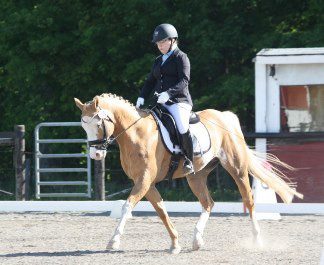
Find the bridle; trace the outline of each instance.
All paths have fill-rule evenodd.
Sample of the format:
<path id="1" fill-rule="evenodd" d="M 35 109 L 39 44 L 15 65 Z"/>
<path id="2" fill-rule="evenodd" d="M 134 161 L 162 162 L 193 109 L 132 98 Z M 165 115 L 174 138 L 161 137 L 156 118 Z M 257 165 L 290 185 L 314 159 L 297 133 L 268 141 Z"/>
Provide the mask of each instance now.
<path id="1" fill-rule="evenodd" d="M 103 137 L 104 138 L 100 139 L 89 141 L 88 142 L 89 147 L 93 147 L 99 150 L 106 150 L 110 144 L 112 144 L 115 140 L 117 138 L 111 138 L 113 139 L 108 138 L 108 128 L 107 130 L 104 120 L 108 121 L 114 124 L 113 120 L 109 117 L 107 111 L 99 107 L 99 111 L 92 116 L 90 120 L 91 121 L 86 122 L 81 115 L 81 118 L 82 122 L 87 124 L 91 123 L 94 118 L 96 117 L 100 118 L 98 123 L 99 127 L 102 123 L 103 127 Z"/>
<path id="2" fill-rule="evenodd" d="M 107 150 L 108 146 L 110 145 L 118 138 L 130 128 L 143 118 L 144 117 L 141 117 L 136 120 L 126 128 L 120 132 L 117 136 L 112 138 L 108 138 L 107 128 L 106 127 L 104 121 L 106 120 L 114 124 L 114 121 L 108 116 L 108 112 L 105 110 L 99 107 L 99 111 L 94 114 L 90 120 L 90 121 L 86 122 L 81 115 L 81 121 L 87 124 L 91 123 L 94 118 L 98 116 L 100 125 L 103 124 L 103 137 L 104 138 L 95 140 L 89 141 L 88 142 L 89 147 L 93 147 L 99 150 Z M 154 105 L 151 109 L 155 108 L 155 106 Z"/>

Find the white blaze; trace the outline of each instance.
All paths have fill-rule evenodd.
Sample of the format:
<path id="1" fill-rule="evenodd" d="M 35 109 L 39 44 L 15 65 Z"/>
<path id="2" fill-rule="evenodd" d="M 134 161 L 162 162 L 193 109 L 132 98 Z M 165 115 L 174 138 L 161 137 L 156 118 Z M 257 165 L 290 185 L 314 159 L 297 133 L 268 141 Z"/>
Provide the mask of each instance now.
<path id="1" fill-rule="evenodd" d="M 87 140 L 89 141 L 98 140 L 98 123 L 103 122 L 95 118 L 88 116 L 84 116 L 82 119 L 82 126 L 86 132 L 87 134 Z M 94 147 L 90 147 L 90 157 L 93 159 L 100 160 L 106 156 L 106 150 L 98 150 Z"/>

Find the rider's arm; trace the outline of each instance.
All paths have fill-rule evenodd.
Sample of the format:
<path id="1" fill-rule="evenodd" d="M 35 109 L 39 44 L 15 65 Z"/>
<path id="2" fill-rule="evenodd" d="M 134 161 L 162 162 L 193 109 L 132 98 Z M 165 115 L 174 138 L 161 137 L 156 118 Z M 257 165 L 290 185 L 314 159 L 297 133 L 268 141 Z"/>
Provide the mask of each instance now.
<path id="1" fill-rule="evenodd" d="M 185 53 L 183 53 L 179 56 L 177 56 L 176 61 L 177 65 L 177 69 L 179 77 L 179 82 L 172 87 L 168 89 L 168 93 L 171 97 L 180 94 L 184 94 L 188 93 L 188 86 L 190 78 L 190 63 L 189 59 Z"/>
<path id="2" fill-rule="evenodd" d="M 147 98 L 155 87 L 157 81 L 153 74 L 154 69 L 156 62 L 155 62 L 152 67 L 151 71 L 147 77 L 147 78 L 141 91 L 140 96 L 141 97 L 145 99 Z"/>

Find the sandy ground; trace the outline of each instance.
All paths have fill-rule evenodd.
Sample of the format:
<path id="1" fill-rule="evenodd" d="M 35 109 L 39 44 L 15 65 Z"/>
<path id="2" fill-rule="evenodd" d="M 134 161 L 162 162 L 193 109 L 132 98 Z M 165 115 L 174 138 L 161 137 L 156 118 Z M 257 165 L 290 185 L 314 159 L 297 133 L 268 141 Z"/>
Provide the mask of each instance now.
<path id="1" fill-rule="evenodd" d="M 99 214 L 53 213 L 54 214 L 39 213 L 7 214 L 1 213 L 0 218 L 0 264 L 141 264 L 154 265 L 161 264 L 165 265 L 176 264 L 194 265 L 221 264 L 319 264 L 324 240 L 324 216 L 309 215 L 293 216 L 283 216 L 282 220 L 277 221 L 261 220 L 260 224 L 265 244 L 264 249 L 257 249 L 252 245 L 251 224 L 249 218 L 245 216 L 232 215 L 212 216 L 207 225 L 204 236 L 205 246 L 199 251 L 191 251 L 192 238 L 194 226 L 199 217 L 195 216 L 172 216 L 173 221 L 179 233 L 182 252 L 176 256 L 168 253 L 170 241 L 168 234 L 157 216 L 136 216 L 128 220 L 122 240 L 121 251 L 106 251 L 105 247 L 117 224 L 117 220 L 109 217 L 107 213 Z"/>

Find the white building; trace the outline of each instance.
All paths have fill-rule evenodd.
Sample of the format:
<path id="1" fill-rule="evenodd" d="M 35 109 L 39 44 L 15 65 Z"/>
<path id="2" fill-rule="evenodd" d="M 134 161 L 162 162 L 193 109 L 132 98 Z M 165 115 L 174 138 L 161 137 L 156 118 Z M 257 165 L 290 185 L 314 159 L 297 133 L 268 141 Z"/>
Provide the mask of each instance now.
<path id="1" fill-rule="evenodd" d="M 290 139 L 276 141 L 263 139 L 256 139 L 256 149 L 263 152 L 268 151 L 275 154 L 282 160 L 300 169 L 292 174 L 296 179 L 298 185 L 297 189 L 305 195 L 304 202 L 324 202 L 324 133 L 322 138 L 307 139 L 311 132 L 324 132 L 324 53 L 324 48 L 290 48 L 286 49 L 264 49 L 257 53 L 255 60 L 255 104 L 256 132 L 278 133 L 281 132 L 291 133 L 298 132 L 305 132 L 304 137 L 292 140 Z"/>

